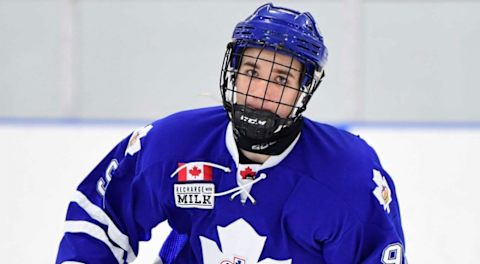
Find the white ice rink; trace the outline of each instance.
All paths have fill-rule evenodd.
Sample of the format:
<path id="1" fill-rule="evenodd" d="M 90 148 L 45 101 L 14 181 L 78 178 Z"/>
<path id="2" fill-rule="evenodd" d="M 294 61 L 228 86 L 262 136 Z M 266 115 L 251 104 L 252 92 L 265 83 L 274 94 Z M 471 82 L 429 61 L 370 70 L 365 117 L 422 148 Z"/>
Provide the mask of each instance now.
<path id="1" fill-rule="evenodd" d="M 410 264 L 443 263 L 477 264 L 480 257 L 480 210 L 478 192 L 480 181 L 480 127 L 450 127 L 378 126 L 358 126 L 351 129 L 367 140 L 377 151 L 384 166 L 395 180 L 400 203 L 404 229 L 407 241 L 407 253 Z M 0 124 L 0 207 L 1 211 L 0 224 L 2 263 L 53 263 L 62 234 L 63 222 L 70 197 L 81 180 L 112 147 L 132 130 L 137 125 L 53 124 Z M 164 224 L 154 230 L 152 242 L 142 243 L 139 256 L 135 263 L 152 263 L 161 246 L 162 241 L 168 233 L 168 225 Z"/>

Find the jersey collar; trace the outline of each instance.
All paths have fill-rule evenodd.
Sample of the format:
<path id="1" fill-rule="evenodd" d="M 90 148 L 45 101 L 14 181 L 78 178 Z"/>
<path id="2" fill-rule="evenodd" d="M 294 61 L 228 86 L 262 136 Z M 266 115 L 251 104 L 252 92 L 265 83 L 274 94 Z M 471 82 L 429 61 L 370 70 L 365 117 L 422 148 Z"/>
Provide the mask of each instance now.
<path id="1" fill-rule="evenodd" d="M 271 155 L 263 164 L 259 165 L 258 170 L 270 168 L 275 166 L 281 162 L 292 150 L 298 141 L 301 135 L 301 131 L 293 142 L 279 155 Z M 233 132 L 232 123 L 229 121 L 226 131 L 225 143 L 228 150 L 238 169 L 239 163 L 239 155 L 237 146 L 235 141 Z"/>

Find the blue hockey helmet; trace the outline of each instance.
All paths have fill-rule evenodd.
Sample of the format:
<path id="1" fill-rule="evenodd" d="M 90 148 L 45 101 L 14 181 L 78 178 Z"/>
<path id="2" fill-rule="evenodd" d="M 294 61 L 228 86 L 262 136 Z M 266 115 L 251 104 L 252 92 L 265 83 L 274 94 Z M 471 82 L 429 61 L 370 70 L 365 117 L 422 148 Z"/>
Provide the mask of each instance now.
<path id="1" fill-rule="evenodd" d="M 324 75 L 323 69 L 327 60 L 327 50 L 324 44 L 322 36 L 317 28 L 316 23 L 312 15 L 307 12 L 302 13 L 288 8 L 277 7 L 269 3 L 259 7 L 252 15 L 237 24 L 232 35 L 232 41 L 228 44 L 223 63 L 220 82 L 223 104 L 239 133 L 258 139 L 265 138 L 270 138 L 284 127 L 288 127 L 300 117 L 312 95 L 320 83 Z M 288 118 L 282 118 L 274 113 L 264 127 L 244 126 L 235 118 L 240 111 L 244 116 L 249 107 L 236 105 L 236 92 L 235 84 L 241 63 L 244 53 L 247 48 L 255 48 L 269 50 L 293 57 L 302 63 L 301 79 L 298 91 L 299 91 L 295 105 L 291 105 L 291 112 Z M 268 119 L 264 114 L 263 119 Z"/>
<path id="2" fill-rule="evenodd" d="M 255 46 L 255 41 L 259 45 L 265 44 L 273 47 L 277 46 L 289 51 L 298 59 L 305 64 L 308 61 L 313 62 L 318 67 L 323 68 L 327 60 L 327 50 L 324 44 L 322 36 L 317 28 L 316 23 L 312 15 L 308 12 L 301 13 L 291 9 L 280 7 L 276 7 L 269 3 L 260 7 L 250 16 L 245 20 L 238 23 L 235 28 L 232 36 L 233 40 L 237 42 L 238 47 Z"/>

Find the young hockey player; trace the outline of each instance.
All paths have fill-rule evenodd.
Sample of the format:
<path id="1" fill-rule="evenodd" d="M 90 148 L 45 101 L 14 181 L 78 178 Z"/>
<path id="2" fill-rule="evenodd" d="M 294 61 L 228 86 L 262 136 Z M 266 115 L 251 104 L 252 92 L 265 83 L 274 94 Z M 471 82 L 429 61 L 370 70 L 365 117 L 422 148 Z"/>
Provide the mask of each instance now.
<path id="1" fill-rule="evenodd" d="M 325 124 L 317 123 L 301 115 L 324 76 L 327 51 L 312 14 L 266 4 L 236 26 L 224 57 L 220 86 L 224 107 L 213 107 L 176 113 L 137 130 L 117 145 L 81 183 L 68 209 L 64 236 L 60 244 L 56 263 L 118 263 L 133 262 L 138 252 L 139 241 L 150 240 L 151 228 L 166 220 L 173 230 L 160 251 L 158 263 L 253 264 L 292 263 L 353 264 L 399 264 L 406 263 L 404 255 L 404 240 L 396 194 L 392 180 L 382 167 L 374 150 L 359 137 Z"/>

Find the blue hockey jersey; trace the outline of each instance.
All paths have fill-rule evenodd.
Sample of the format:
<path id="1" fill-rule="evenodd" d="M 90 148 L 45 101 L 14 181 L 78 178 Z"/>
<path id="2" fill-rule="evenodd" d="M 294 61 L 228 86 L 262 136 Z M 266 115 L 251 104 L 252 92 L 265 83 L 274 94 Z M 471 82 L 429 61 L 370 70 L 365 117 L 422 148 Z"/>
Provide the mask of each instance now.
<path id="1" fill-rule="evenodd" d="M 132 262 L 137 256 L 139 241 L 150 240 L 151 229 L 166 219 L 173 230 L 160 255 L 164 263 L 249 264 L 297 263 L 342 264 L 363 263 L 405 264 L 404 239 L 395 189 L 391 178 L 382 167 L 373 149 L 360 138 L 331 126 L 314 122 L 306 118 L 300 134 L 293 144 L 280 155 L 271 157 L 263 164 L 241 164 L 231 125 L 223 108 L 213 107 L 176 113 L 135 131 L 116 146 L 82 182 L 68 208 L 64 236 L 60 243 L 56 263 L 119 263 Z"/>

